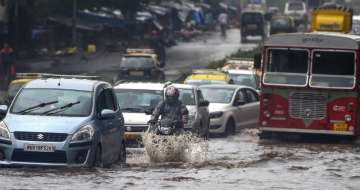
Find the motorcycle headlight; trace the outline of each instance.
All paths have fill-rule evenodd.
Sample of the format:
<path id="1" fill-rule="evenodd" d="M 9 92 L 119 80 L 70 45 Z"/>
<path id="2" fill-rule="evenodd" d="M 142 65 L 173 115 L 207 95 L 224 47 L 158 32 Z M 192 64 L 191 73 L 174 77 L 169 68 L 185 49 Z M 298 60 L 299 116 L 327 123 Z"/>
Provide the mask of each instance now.
<path id="1" fill-rule="evenodd" d="M 6 140 L 10 140 L 10 133 L 7 127 L 4 122 L 0 122 L 0 139 Z"/>
<path id="2" fill-rule="evenodd" d="M 76 142 L 91 141 L 94 135 L 94 128 L 92 126 L 88 125 L 87 125 L 83 127 L 80 130 L 74 134 L 71 140 L 72 142 Z"/>

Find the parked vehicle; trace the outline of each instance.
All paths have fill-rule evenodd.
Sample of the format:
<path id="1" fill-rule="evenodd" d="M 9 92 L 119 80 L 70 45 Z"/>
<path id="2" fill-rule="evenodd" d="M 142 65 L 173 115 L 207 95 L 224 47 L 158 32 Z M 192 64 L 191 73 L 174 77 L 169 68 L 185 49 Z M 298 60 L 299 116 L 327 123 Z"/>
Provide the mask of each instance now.
<path id="1" fill-rule="evenodd" d="M 336 33 L 299 33 L 276 35 L 271 36 L 264 45 L 263 64 L 263 74 L 261 80 L 262 84 L 260 106 L 260 129 L 264 137 L 270 134 L 275 133 L 286 135 L 289 133 L 306 134 L 315 134 L 332 135 L 354 137 L 360 135 L 359 121 L 358 117 L 359 113 L 358 105 L 359 97 L 358 87 L 359 81 L 358 75 L 359 59 L 355 58 L 359 55 L 360 49 L 360 37 L 355 35 L 351 35 Z"/>
<path id="2" fill-rule="evenodd" d="M 197 86 L 207 84 L 227 84 L 232 83 L 232 82 L 228 75 L 225 73 L 221 71 L 210 69 L 204 69 L 202 70 L 195 70 L 185 79 L 184 83 Z"/>
<path id="3" fill-rule="evenodd" d="M 244 10 L 241 14 L 240 22 L 241 36 L 241 42 L 243 43 L 247 43 L 247 37 L 250 36 L 261 36 L 262 40 L 266 39 L 267 31 L 266 22 L 265 18 L 265 14 L 263 11 L 259 10 L 253 10 L 249 9 L 251 10 Z"/>
<path id="4" fill-rule="evenodd" d="M 7 115 L 0 123 L 0 165 L 26 165 L 49 166 L 107 166 L 119 160 L 124 163 L 126 159 L 126 153 L 124 135 L 123 118 L 112 89 L 111 85 L 105 82 L 80 79 L 70 79 L 61 78 L 57 79 L 38 79 L 28 82 L 16 96 L 9 109 L 5 106 L 0 106 L 0 112 Z"/>
<path id="5" fill-rule="evenodd" d="M 270 23 L 270 35 L 282 33 L 292 33 L 297 31 L 295 23 L 293 18 L 289 16 L 279 15 L 275 16 L 273 16 Z"/>
<path id="6" fill-rule="evenodd" d="M 308 13 L 306 5 L 302 0 L 291 0 L 288 2 L 286 2 L 284 10 L 284 14 L 293 18 L 295 22 L 296 25 L 305 24 L 303 25 L 307 24 L 308 18 Z"/>
<path id="7" fill-rule="evenodd" d="M 164 99 L 164 92 L 165 84 L 158 83 L 140 82 L 129 82 L 127 83 L 121 83 L 114 87 L 115 92 L 117 97 L 118 103 L 123 114 L 125 119 L 125 136 L 126 142 L 128 146 L 136 144 L 137 145 L 142 142 L 142 135 L 148 128 L 148 122 L 150 119 L 152 117 L 144 112 L 152 112 L 159 102 Z"/>
<path id="8" fill-rule="evenodd" d="M 160 81 L 164 80 L 165 76 L 160 66 L 160 62 L 158 60 L 156 55 L 153 50 L 149 49 L 128 49 L 127 51 L 128 53 L 123 57 L 121 62 L 119 66 L 119 74 L 115 76 L 113 81 L 116 82 L 120 80 L 124 80 L 129 81 L 133 80 L 137 81 L 141 81 L 145 80 L 149 81 Z"/>
<path id="9" fill-rule="evenodd" d="M 179 98 L 182 102 L 187 108 L 189 112 L 189 116 L 187 124 L 186 123 L 184 127 L 185 131 L 190 131 L 194 134 L 200 137 L 208 138 L 209 132 L 209 121 L 210 123 L 209 112 L 208 108 L 209 102 L 203 98 L 202 92 L 198 88 L 198 87 L 190 85 L 182 84 L 172 84 L 172 86 L 175 86 L 179 91 Z"/>
<path id="10" fill-rule="evenodd" d="M 225 136 L 234 134 L 242 129 L 247 128 L 253 128 L 257 127 L 258 120 L 259 104 L 259 99 L 258 94 L 255 89 L 246 86 L 234 85 L 204 85 L 199 87 L 200 88 L 204 96 L 210 103 L 209 107 L 210 117 L 210 134 L 219 134 Z"/>
<path id="11" fill-rule="evenodd" d="M 311 25 L 311 32 L 318 31 L 337 32 L 344 33 L 348 33 L 350 32 L 352 28 L 352 24 L 353 10 L 350 8 L 345 7 L 335 4 L 326 4 L 322 6 L 313 10 L 312 14 Z"/>
<path id="12" fill-rule="evenodd" d="M 353 16 L 352 24 L 352 28 L 351 33 L 356 35 L 360 35 L 360 15 L 357 15 Z"/>
<path id="13" fill-rule="evenodd" d="M 258 91 L 260 90 L 259 83 L 259 77 L 256 73 L 256 72 L 252 70 L 238 69 L 236 70 L 229 70 L 227 71 L 231 79 L 233 80 L 234 84 L 239 85 L 248 86 L 257 90 Z"/>

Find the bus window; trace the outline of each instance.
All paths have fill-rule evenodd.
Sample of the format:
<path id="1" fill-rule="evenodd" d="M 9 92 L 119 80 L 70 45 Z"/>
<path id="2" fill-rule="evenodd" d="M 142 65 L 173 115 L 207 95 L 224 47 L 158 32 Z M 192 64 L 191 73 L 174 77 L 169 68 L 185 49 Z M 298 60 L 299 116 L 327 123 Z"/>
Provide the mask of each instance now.
<path id="1" fill-rule="evenodd" d="M 318 50 L 313 52 L 312 74 L 311 77 L 310 85 L 314 87 L 340 88 L 353 88 L 355 84 L 355 53 L 350 51 L 320 51 Z"/>
<path id="2" fill-rule="evenodd" d="M 265 66 L 265 70 L 264 83 L 271 84 L 290 85 L 301 86 L 305 86 L 307 82 L 308 72 L 308 51 L 299 49 L 270 49 L 268 52 L 268 61 Z"/>

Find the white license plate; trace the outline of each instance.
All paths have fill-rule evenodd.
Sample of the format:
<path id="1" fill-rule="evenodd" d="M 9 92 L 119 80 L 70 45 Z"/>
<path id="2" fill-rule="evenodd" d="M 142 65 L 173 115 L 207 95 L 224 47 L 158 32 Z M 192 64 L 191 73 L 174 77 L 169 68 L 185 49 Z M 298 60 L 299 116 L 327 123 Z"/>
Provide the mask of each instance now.
<path id="1" fill-rule="evenodd" d="M 31 144 L 25 144 L 24 149 L 24 151 L 37 152 L 55 152 L 55 147 L 51 145 L 47 145 L 41 144 L 43 145 Z"/>
<path id="2" fill-rule="evenodd" d="M 144 74 L 144 72 L 142 71 L 130 71 L 130 75 L 135 76 L 143 76 Z"/>

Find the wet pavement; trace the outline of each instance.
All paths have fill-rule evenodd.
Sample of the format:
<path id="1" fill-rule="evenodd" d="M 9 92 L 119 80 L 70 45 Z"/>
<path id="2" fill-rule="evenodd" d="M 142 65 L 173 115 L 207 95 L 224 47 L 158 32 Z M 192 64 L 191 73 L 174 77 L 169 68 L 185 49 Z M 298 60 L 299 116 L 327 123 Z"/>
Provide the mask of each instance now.
<path id="1" fill-rule="evenodd" d="M 144 150 L 129 150 L 127 166 L 115 165 L 107 169 L 96 168 L 92 169 L 85 169 L 75 168 L 63 169 L 55 168 L 51 169 L 41 168 L 0 168 L 0 189 L 75 189 L 79 190 L 92 189 L 299 189 L 356 190 L 360 188 L 360 147 L 349 144 L 332 144 L 280 143 L 272 141 L 259 141 L 256 130 L 252 129 L 232 137 L 224 139 L 211 139 L 208 144 L 207 158 L 196 163 L 196 159 L 191 162 L 179 163 L 149 163 L 144 155 Z"/>

